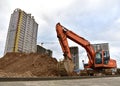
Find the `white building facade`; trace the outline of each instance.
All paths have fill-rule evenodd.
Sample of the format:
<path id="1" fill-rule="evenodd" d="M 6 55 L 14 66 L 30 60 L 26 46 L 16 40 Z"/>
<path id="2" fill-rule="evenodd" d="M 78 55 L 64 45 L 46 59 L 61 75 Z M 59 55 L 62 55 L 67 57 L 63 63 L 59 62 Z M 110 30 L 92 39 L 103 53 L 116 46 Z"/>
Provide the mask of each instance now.
<path id="1" fill-rule="evenodd" d="M 37 45 L 37 37 L 38 25 L 35 20 L 33 16 L 30 15 L 32 14 L 28 14 L 20 9 L 15 9 L 13 13 L 12 12 L 11 17 L 9 25 L 7 37 L 6 42 L 4 54 L 6 54 L 8 52 L 22 52 L 27 53 L 36 52 L 37 50 L 36 43 Z"/>

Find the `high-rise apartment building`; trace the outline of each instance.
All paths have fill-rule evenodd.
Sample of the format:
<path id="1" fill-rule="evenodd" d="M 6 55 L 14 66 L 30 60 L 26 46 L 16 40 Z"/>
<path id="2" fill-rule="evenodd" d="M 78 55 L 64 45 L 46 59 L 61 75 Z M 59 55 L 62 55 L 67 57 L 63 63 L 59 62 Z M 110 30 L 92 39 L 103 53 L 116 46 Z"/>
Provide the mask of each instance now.
<path id="1" fill-rule="evenodd" d="M 36 52 L 37 48 L 36 45 L 37 41 L 37 37 L 38 25 L 35 20 L 33 16 L 30 15 L 32 14 L 28 14 L 20 9 L 15 9 L 13 13 L 12 12 L 11 17 L 9 25 L 8 32 L 7 36 L 5 49 L 4 53 L 11 52 L 26 52 L 24 53 Z"/>

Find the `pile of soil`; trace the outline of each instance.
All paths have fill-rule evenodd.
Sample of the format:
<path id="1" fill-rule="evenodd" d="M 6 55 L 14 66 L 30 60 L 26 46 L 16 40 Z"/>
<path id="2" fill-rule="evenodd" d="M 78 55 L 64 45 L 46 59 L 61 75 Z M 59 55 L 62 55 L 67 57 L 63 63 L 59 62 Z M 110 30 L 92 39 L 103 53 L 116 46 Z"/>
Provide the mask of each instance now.
<path id="1" fill-rule="evenodd" d="M 0 58 L 0 77 L 42 77 L 55 76 L 59 76 L 58 72 L 57 71 L 57 63 L 58 63 L 56 59 L 48 56 L 49 55 L 43 55 L 35 53 L 26 54 L 24 53 L 7 53 L 4 57 Z"/>

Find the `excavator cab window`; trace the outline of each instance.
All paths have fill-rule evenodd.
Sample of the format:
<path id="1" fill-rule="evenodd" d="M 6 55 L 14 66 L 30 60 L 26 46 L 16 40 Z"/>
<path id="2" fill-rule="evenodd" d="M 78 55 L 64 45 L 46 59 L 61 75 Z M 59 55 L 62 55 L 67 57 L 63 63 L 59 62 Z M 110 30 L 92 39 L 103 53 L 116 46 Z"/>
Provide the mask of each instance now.
<path id="1" fill-rule="evenodd" d="M 110 59 L 109 51 L 104 51 L 104 64 L 108 64 L 108 63 Z"/>
<path id="2" fill-rule="evenodd" d="M 96 53 L 95 64 L 102 64 L 102 53 L 101 52 L 98 52 Z"/>

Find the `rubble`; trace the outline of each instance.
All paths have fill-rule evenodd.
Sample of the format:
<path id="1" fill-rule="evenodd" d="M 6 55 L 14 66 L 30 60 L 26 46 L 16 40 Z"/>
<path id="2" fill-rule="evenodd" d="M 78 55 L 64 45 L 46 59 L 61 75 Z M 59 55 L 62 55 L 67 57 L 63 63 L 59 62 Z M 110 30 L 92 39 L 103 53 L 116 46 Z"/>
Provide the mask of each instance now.
<path id="1" fill-rule="evenodd" d="M 0 58 L 0 77 L 42 77 L 55 76 L 59 76 L 58 72 L 57 71 L 57 63 L 58 63 L 56 59 L 48 56 L 49 55 L 43 55 L 35 53 L 26 54 L 24 53 L 7 53 L 4 57 Z"/>

